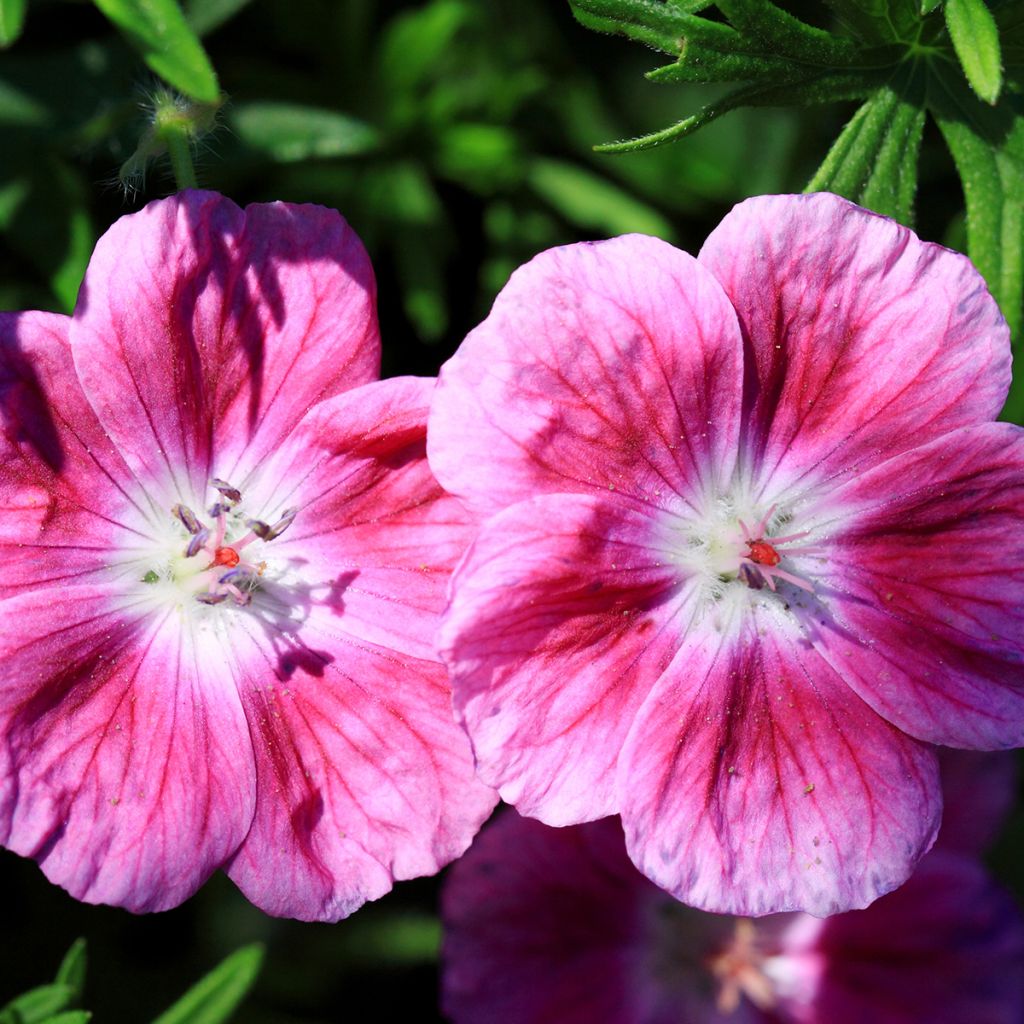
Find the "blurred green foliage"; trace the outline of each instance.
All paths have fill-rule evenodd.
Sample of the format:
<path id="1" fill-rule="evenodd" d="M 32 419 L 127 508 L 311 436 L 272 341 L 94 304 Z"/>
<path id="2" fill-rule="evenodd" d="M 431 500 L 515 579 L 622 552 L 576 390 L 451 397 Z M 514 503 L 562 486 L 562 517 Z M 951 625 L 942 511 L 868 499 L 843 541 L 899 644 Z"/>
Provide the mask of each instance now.
<path id="1" fill-rule="evenodd" d="M 562 0 L 187 0 L 181 21 L 134 24 L 138 3 L 0 0 L 0 302 L 0 308 L 70 310 L 95 239 L 115 218 L 173 190 L 170 142 L 155 116 L 162 109 L 192 152 L 200 185 L 220 190 L 241 203 L 279 199 L 338 207 L 366 241 L 377 272 L 387 373 L 433 373 L 481 316 L 513 269 L 545 247 L 630 231 L 652 232 L 694 252 L 730 205 L 751 194 L 800 190 L 809 181 L 855 108 L 838 104 L 807 111 L 767 108 L 738 110 L 676 146 L 612 157 L 593 152 L 594 143 L 655 130 L 715 100 L 722 88 L 687 81 L 659 90 L 642 77 L 664 58 L 580 27 Z M 91 966 L 83 1000 L 98 1022 L 153 1020 L 242 943 L 262 943 L 268 957 L 243 1014 L 246 1024 L 436 1021 L 437 879 L 408 883 L 338 926 L 306 925 L 266 918 L 218 876 L 182 908 L 149 918 L 76 903 L 46 883 L 35 865 L 0 851 L 4 956 L 0 961 L 0 1004 L 43 979 L 77 935 L 88 935 Z M 924 236 L 963 248 L 966 228 L 959 182 L 937 131 L 883 96 L 847 130 L 883 150 L 895 123 L 921 141 L 918 229 Z M 77 993 L 63 1006 L 77 1006 L 83 976 L 70 967 L 54 984 Z M 1012 185 L 1014 158 L 985 149 L 996 172 Z M 819 3 L 787 5 L 820 27 L 829 27 Z M 975 69 L 983 87 L 994 89 L 992 64 Z M 1003 875 L 1021 891 L 1020 866 Z"/>

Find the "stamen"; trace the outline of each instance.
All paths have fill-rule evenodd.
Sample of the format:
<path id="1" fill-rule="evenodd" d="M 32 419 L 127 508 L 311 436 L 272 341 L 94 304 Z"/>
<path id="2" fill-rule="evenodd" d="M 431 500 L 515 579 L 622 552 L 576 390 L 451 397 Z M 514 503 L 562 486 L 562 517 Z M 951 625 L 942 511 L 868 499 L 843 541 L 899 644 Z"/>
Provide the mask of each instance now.
<path id="1" fill-rule="evenodd" d="M 241 492 L 225 481 L 218 478 L 212 478 L 209 483 L 232 503 L 236 504 L 240 502 L 242 497 Z"/>
<path id="2" fill-rule="evenodd" d="M 206 527 L 200 525 L 199 529 L 191 539 L 185 551 L 186 557 L 192 557 L 199 553 L 204 547 L 209 537 L 209 532 Z"/>
<path id="3" fill-rule="evenodd" d="M 176 504 L 171 509 L 172 513 L 182 522 L 188 532 L 193 535 L 198 533 L 203 526 L 196 517 L 194 513 L 188 507 L 181 504 Z"/>
<path id="4" fill-rule="evenodd" d="M 216 605 L 224 602 L 227 598 L 229 594 L 222 592 L 204 592 L 196 595 L 196 600 L 207 605 Z"/>
<path id="5" fill-rule="evenodd" d="M 298 513 L 298 509 L 294 508 L 286 510 L 280 519 L 271 526 L 259 520 L 247 520 L 247 526 L 256 536 L 265 541 L 272 540 L 284 533 L 294 521 Z"/>

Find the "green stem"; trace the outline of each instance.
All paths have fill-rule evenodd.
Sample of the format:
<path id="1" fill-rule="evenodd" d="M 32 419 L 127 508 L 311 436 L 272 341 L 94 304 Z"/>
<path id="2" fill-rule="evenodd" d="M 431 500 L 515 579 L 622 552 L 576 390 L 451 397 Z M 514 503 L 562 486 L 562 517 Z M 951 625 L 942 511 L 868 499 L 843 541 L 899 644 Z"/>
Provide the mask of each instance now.
<path id="1" fill-rule="evenodd" d="M 192 158 L 190 135 L 186 127 L 180 124 L 164 123 L 159 129 L 160 137 L 166 146 L 171 163 L 178 191 L 197 187 L 197 181 Z"/>

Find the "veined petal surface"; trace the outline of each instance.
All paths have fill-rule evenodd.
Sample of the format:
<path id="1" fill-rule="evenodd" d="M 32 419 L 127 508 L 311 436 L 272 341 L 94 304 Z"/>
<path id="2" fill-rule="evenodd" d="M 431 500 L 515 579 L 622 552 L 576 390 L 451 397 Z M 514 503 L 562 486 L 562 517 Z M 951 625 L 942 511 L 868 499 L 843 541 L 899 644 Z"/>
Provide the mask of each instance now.
<path id="1" fill-rule="evenodd" d="M 252 745 L 238 694 L 221 668 L 215 638 L 191 631 L 171 614 L 153 618 L 127 605 L 117 587 L 82 586 L 29 591 L 0 603 L 0 839 L 7 848 L 38 860 L 47 876 L 77 898 L 147 911 L 174 907 L 193 893 L 234 851 L 250 829 L 255 799 Z"/>
<path id="2" fill-rule="evenodd" d="M 114 224 L 98 242 L 85 277 L 70 331 L 75 363 L 82 385 L 105 429 L 138 476 L 162 484 L 171 479 L 177 495 L 203 495 L 211 475 L 242 485 L 265 457 L 273 452 L 315 402 L 378 376 L 379 342 L 374 306 L 375 284 L 367 255 L 357 237 L 336 211 L 274 203 L 241 208 L 215 193 L 187 192 L 158 202 Z"/>
<path id="3" fill-rule="evenodd" d="M 796 489 L 807 478 L 818 482 L 857 474 L 874 463 L 957 428 L 995 418 L 1005 401 L 1010 379 L 1009 331 L 980 274 L 965 257 L 917 238 L 911 230 L 828 193 L 754 198 L 737 205 L 711 234 L 697 257 L 722 285 L 738 315 L 746 339 L 743 442 L 745 458 L 760 479 L 778 475 Z"/>
<path id="4" fill-rule="evenodd" d="M 937 759 L 932 749 L 900 732 L 863 703 L 795 630 L 760 609 L 720 631 L 705 622 L 691 630 L 673 666 L 665 673 L 636 718 L 618 767 L 621 810 L 630 855 L 647 876 L 689 905 L 752 917 L 799 908 L 821 917 L 849 907 L 862 907 L 904 882 L 936 837 L 941 809 Z"/>
<path id="5" fill-rule="evenodd" d="M 672 570 L 652 547 L 654 524 L 647 514 L 602 498 L 582 495 L 546 495 L 516 505 L 487 521 L 453 579 L 452 600 L 438 644 L 456 679 L 455 709 L 471 736 L 481 778 L 524 812 L 557 826 L 614 814 L 620 802 L 614 775 L 619 754 L 638 708 L 676 653 L 686 624 L 686 602 Z"/>
<path id="6" fill-rule="evenodd" d="M 740 337 L 735 315 L 716 281 L 691 257 L 656 239 L 634 234 L 600 243 L 585 243 L 544 252 L 516 272 L 499 295 L 489 317 L 473 331 L 442 370 L 429 424 L 428 447 L 432 468 L 443 485 L 481 513 L 491 513 L 536 494 L 556 492 L 595 493 L 615 491 L 632 501 L 661 507 L 693 499 L 695 490 L 729 477 L 735 455 L 741 382 Z"/>

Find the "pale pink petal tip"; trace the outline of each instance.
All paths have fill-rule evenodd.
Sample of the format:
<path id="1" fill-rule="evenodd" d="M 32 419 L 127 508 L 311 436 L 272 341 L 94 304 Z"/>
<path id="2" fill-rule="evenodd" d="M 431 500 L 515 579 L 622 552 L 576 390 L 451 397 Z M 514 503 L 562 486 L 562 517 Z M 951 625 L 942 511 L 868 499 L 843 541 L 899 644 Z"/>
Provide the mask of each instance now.
<path id="1" fill-rule="evenodd" d="M 686 901 L 710 910 L 755 915 L 799 909 L 823 916 L 866 905 L 904 882 L 937 837 L 941 802 L 933 744 L 992 750 L 1024 744 L 1024 432 L 994 421 L 1008 392 L 1010 357 L 1008 326 L 967 259 L 833 195 L 758 197 L 735 207 L 694 259 L 657 240 L 634 236 L 549 250 L 518 270 L 442 372 L 431 404 L 429 457 L 441 483 L 487 519 L 455 576 L 440 638 L 459 717 L 469 734 L 482 778 L 522 812 L 559 826 L 621 813 L 631 855 L 649 877 Z"/>
<path id="2" fill-rule="evenodd" d="M 388 891 L 395 880 L 433 873 L 464 851 L 497 799 L 475 776 L 469 742 L 452 717 L 450 688 L 433 646 L 449 576 L 472 536 L 473 520 L 432 478 L 424 447 L 431 380 L 376 381 L 379 353 L 372 270 L 360 242 L 338 214 L 321 208 L 274 204 L 241 210 L 224 197 L 194 191 L 149 206 L 113 226 L 97 245 L 73 319 L 34 313 L 0 316 L 0 383 L 5 423 L 0 439 L 0 551 L 6 566 L 0 596 L 0 843 L 39 862 L 46 874 L 78 898 L 147 912 L 177 905 L 222 867 L 252 901 L 272 914 L 333 921 Z"/>

